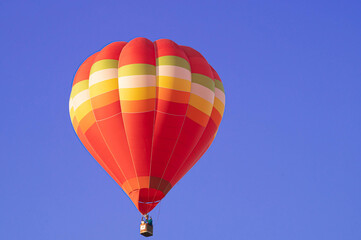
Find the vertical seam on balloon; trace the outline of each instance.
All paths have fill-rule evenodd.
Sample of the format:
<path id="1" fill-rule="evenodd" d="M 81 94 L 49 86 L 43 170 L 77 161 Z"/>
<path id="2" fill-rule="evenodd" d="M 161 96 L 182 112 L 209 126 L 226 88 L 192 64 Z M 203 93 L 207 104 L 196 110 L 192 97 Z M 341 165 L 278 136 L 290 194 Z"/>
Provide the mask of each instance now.
<path id="1" fill-rule="evenodd" d="M 173 155 L 175 149 L 178 143 L 180 137 L 187 117 L 187 113 L 189 108 L 189 103 L 191 95 L 191 88 L 190 91 L 187 107 L 184 117 L 182 125 L 179 133 L 175 144 L 174 145 L 172 152 L 167 162 L 167 164 L 164 170 L 161 178 L 160 179 L 159 183 L 157 187 L 157 191 L 158 191 L 161 184 L 163 182 L 163 178 L 166 171 L 168 167 L 170 161 Z M 188 59 L 189 60 L 187 60 L 190 66 L 190 71 L 192 74 L 191 66 L 188 55 L 186 53 L 182 48 L 178 48 L 180 49 L 184 52 Z M 152 201 L 153 203 L 155 198 L 155 196 Z M 191 83 L 193 78 L 191 76 Z"/>
<path id="2" fill-rule="evenodd" d="M 211 118 L 210 115 L 207 122 L 207 125 L 205 126 L 201 136 L 200 137 L 197 143 L 197 144 L 194 145 L 193 149 L 192 149 L 187 157 L 182 163 L 179 167 L 175 174 L 173 176 L 170 180 L 169 182 L 171 183 L 174 178 L 178 173 L 188 159 L 191 155 L 198 144 L 200 139 L 202 138 L 207 127 Z M 214 79 L 213 71 L 211 71 L 212 73 L 212 77 L 213 75 L 212 79 Z M 202 155 L 198 156 L 197 157 L 196 159 L 199 159 Z M 214 107 L 214 102 L 213 100 L 213 103 L 212 112 Z M 215 99 L 215 95 L 214 93 L 214 97 Z"/>
<path id="3" fill-rule="evenodd" d="M 97 119 L 96 122 L 95 122 L 98 129 L 101 135 L 104 142 L 108 148 L 108 149 L 111 154 L 111 155 L 116 163 L 124 178 L 126 181 L 126 177 L 123 171 L 119 165 L 117 160 L 116 159 L 114 155 L 110 149 L 109 146 L 106 141 L 103 134 L 98 125 Z M 92 110 L 93 112 L 93 109 Z M 93 113 L 94 115 L 94 112 Z"/>
<path id="4" fill-rule="evenodd" d="M 154 136 L 156 117 L 157 113 L 156 108 L 157 110 L 158 92 L 158 87 L 157 74 L 157 70 L 156 70 L 155 74 L 156 82 L 155 92 L 156 92 L 155 96 L 154 107 L 154 112 L 153 125 L 152 138 L 151 151 L 151 155 L 149 171 L 149 177 L 148 196 L 148 200 L 149 198 L 150 189 L 151 183 L 151 171 L 152 167 L 153 151 Z M 157 54 L 156 42 L 153 43 L 153 44 L 155 56 L 155 69 L 157 69 Z M 148 213 L 148 209 L 151 207 L 148 207 L 147 210 Z"/>
<path id="5" fill-rule="evenodd" d="M 129 151 L 133 165 L 133 166 L 137 180 L 138 184 L 138 188 L 140 189 L 140 185 L 137 173 L 133 159 L 133 156 L 129 145 L 129 141 L 127 135 L 124 123 L 124 119 L 123 121 L 124 131 L 126 137 L 127 143 L 129 150 Z M 127 182 L 129 185 L 131 190 L 130 192 L 134 190 L 130 185 L 130 184 L 127 180 Z M 121 104 L 121 99 L 120 101 L 120 106 Z"/>
<path id="6" fill-rule="evenodd" d="M 104 167 L 105 165 L 108 168 L 109 172 L 105 169 L 103 168 L 104 171 L 113 178 L 113 177 L 118 181 L 115 181 L 119 184 L 121 184 L 121 182 L 116 176 L 104 162 L 103 160 Z M 85 135 L 82 131 L 83 130 L 79 129 L 84 137 L 84 139 L 88 145 L 91 149 L 97 156 L 101 161 L 101 159 L 99 155 L 96 150 L 92 147 Z M 79 141 L 80 139 L 78 135 Z M 96 159 L 94 156 L 93 157 Z M 124 189 L 123 191 L 125 192 Z"/>
<path id="7" fill-rule="evenodd" d="M 96 126 L 97 127 L 102 138 L 108 149 L 111 154 L 111 155 L 116 163 L 116 164 L 121 172 L 125 180 L 126 180 L 126 177 L 123 171 L 119 165 L 117 160 L 116 159 L 114 155 L 110 149 L 108 144 L 107 143 L 103 134 L 99 127 L 98 122 L 95 116 L 94 110 L 92 104 L 91 97 L 90 99 L 91 108 L 94 118 L 95 118 L 95 122 Z M 88 90 L 89 88 L 89 83 L 88 85 Z M 93 61 L 93 63 L 92 66 L 94 63 Z M 129 182 L 128 184 L 130 185 Z"/>
<path id="8" fill-rule="evenodd" d="M 123 114 L 123 113 L 121 110 L 123 120 L 122 122 L 123 124 L 125 136 L 126 136 L 127 144 L 129 151 L 132 162 L 136 177 L 138 184 L 138 188 L 140 191 L 140 184 L 136 169 L 134 162 L 132 153 L 131 149 L 129 145 L 129 140 L 128 138 L 126 129 Z M 118 63 L 118 86 L 119 104 L 121 109 L 121 105 L 122 101 L 120 98 L 119 87 L 119 65 Z M 119 55 L 118 61 L 119 64 L 120 59 L 121 54 L 124 49 L 128 43 L 123 47 L 123 48 Z M 131 191 L 129 192 L 131 192 L 136 189 L 134 189 L 132 188 L 129 183 L 128 183 L 130 187 Z M 137 208 L 139 207 L 137 206 L 136 206 Z"/>

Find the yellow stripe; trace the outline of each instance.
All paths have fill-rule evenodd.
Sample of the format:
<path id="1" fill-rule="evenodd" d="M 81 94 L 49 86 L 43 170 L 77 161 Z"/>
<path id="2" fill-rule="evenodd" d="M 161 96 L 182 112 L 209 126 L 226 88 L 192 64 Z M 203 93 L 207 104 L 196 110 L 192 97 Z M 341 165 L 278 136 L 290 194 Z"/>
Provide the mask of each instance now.
<path id="1" fill-rule="evenodd" d="M 221 115 L 222 116 L 223 116 L 225 105 L 216 97 L 215 96 L 214 102 L 214 106 Z"/>
<path id="2" fill-rule="evenodd" d="M 192 91 L 191 90 L 191 82 L 180 78 L 164 76 L 157 76 L 157 86 L 160 87 L 176 90 L 188 92 Z"/>
<path id="3" fill-rule="evenodd" d="M 79 93 L 84 90 L 88 89 L 89 85 L 89 80 L 84 80 L 79 82 L 73 86 L 70 98 L 71 99 Z"/>
<path id="4" fill-rule="evenodd" d="M 118 79 L 116 78 L 112 78 L 114 79 L 111 79 L 97 83 L 93 85 L 89 88 L 89 93 L 91 98 L 96 96 L 113 90 L 118 89 Z"/>
<path id="5" fill-rule="evenodd" d="M 135 88 L 119 89 L 119 99 L 122 100 L 140 100 L 151 99 L 156 97 L 156 87 L 143 87 L 141 88 Z"/>
<path id="6" fill-rule="evenodd" d="M 126 65 L 119 68 L 118 73 L 118 77 L 134 75 L 156 75 L 156 68 L 154 65 L 146 64 L 128 64 L 130 65 Z"/>
<path id="7" fill-rule="evenodd" d="M 88 100 L 85 102 L 77 108 L 75 112 L 75 116 L 77 117 L 79 123 L 83 118 L 84 118 L 86 114 L 90 112 L 92 109 L 90 100 Z"/>
<path id="8" fill-rule="evenodd" d="M 73 121 L 74 116 L 75 114 L 74 109 L 72 106 L 69 112 L 71 120 Z"/>
<path id="9" fill-rule="evenodd" d="M 190 99 L 189 102 L 190 105 L 196 108 L 209 116 L 211 115 L 211 113 L 213 106 L 211 103 L 199 96 L 191 93 Z"/>
<path id="10" fill-rule="evenodd" d="M 118 68 L 118 60 L 108 59 L 103 59 L 105 60 L 101 60 L 94 63 L 91 68 L 90 72 L 89 76 L 90 75 L 97 71 L 110 68 Z"/>

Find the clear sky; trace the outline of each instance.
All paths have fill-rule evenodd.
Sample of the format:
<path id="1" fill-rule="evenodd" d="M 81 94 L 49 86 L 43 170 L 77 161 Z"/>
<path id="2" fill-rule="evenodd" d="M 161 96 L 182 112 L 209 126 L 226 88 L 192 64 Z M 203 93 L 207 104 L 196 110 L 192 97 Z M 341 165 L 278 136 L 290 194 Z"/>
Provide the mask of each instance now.
<path id="1" fill-rule="evenodd" d="M 101 240 L 141 239 L 139 232 L 140 215 L 126 195 L 87 152 L 78 139 L 72 127 L 68 113 L 68 103 L 73 77 L 78 67 L 86 57 L 113 41 L 128 41 L 136 37 L 145 37 L 153 41 L 162 38 L 169 38 L 182 45 L 188 45 L 201 52 L 222 78 L 226 93 L 226 111 L 217 136 L 211 148 L 198 163 L 170 192 L 152 213 L 155 224 L 155 239 L 167 239 L 316 240 L 356 240 L 361 238 L 361 6 L 360 1 L 134 1 L 29 1 L 5 0 L 0 3 L 1 96 L 2 108 L 0 122 L 1 163 L 0 186 L 0 239 L 70 240 L 74 239 Z"/>

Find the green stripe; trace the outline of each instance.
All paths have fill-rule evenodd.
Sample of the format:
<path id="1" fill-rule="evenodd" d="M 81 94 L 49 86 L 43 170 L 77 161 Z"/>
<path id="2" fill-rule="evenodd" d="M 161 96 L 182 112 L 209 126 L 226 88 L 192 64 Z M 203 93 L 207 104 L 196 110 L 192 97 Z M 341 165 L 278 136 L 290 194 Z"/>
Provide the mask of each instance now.
<path id="1" fill-rule="evenodd" d="M 106 60 L 101 60 L 94 63 L 91 68 L 90 73 L 90 75 L 95 72 L 100 70 L 112 68 L 118 68 L 118 60 L 108 59 L 104 59 Z"/>
<path id="2" fill-rule="evenodd" d="M 124 76 L 139 75 L 156 75 L 156 68 L 154 65 L 146 64 L 128 64 L 130 65 L 126 65 L 119 68 L 118 72 L 118 76 L 120 77 Z"/>
<path id="3" fill-rule="evenodd" d="M 219 89 L 225 93 L 224 87 L 222 82 L 216 79 L 215 80 L 215 87 Z"/>
<path id="4" fill-rule="evenodd" d="M 185 59 L 177 56 L 163 56 L 156 59 L 156 64 L 157 66 L 162 65 L 170 65 L 177 66 L 190 70 L 190 66 L 189 62 Z"/>
<path id="5" fill-rule="evenodd" d="M 215 85 L 214 81 L 210 78 L 204 75 L 195 73 L 192 73 L 192 83 L 197 83 L 203 86 L 208 88 L 214 92 L 215 90 Z"/>
<path id="6" fill-rule="evenodd" d="M 89 87 L 89 80 L 84 80 L 82 81 L 81 81 L 77 83 L 73 86 L 70 98 L 72 98 L 79 93 L 84 90 L 88 89 Z"/>

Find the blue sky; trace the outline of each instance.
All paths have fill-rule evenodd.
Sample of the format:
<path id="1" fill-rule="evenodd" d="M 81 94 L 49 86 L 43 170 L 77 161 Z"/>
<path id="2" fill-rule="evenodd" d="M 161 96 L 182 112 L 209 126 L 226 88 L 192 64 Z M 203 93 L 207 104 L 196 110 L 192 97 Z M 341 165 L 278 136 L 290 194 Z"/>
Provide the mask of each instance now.
<path id="1" fill-rule="evenodd" d="M 169 38 L 182 45 L 188 45 L 200 51 L 221 76 L 226 90 L 226 111 L 217 136 L 212 146 L 199 162 L 172 190 L 152 214 L 155 224 L 155 239 L 192 239 L 303 240 L 307 239 L 350 240 L 361 239 L 361 43 L 361 5 L 358 1 L 27 1 L 8 0 L 0 3 L 1 54 L 0 63 L 2 79 L 0 134 L 1 151 L 0 198 L 0 239 L 34 239 L 41 240 L 88 239 L 142 239 L 138 234 L 140 215 L 126 195 L 86 151 L 73 131 L 68 114 L 68 100 L 75 71 L 86 57 L 113 41 L 128 41 L 136 37 L 145 37 L 154 41 L 161 38 Z"/>

